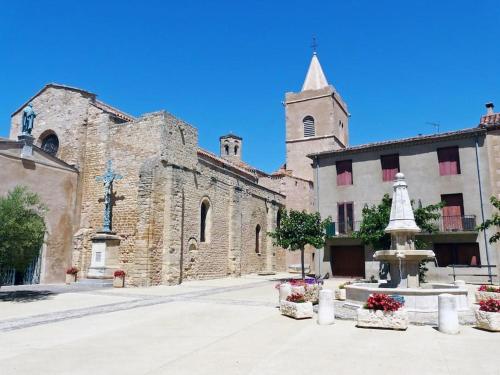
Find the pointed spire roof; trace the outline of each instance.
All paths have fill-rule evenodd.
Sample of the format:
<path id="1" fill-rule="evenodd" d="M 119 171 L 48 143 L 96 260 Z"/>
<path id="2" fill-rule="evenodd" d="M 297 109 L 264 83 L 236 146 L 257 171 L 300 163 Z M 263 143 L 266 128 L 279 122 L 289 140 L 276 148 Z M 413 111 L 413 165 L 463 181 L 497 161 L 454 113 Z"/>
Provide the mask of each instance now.
<path id="1" fill-rule="evenodd" d="M 393 196 L 389 223 L 385 230 L 386 233 L 397 232 L 420 232 L 420 228 L 415 223 L 414 215 L 405 180 L 405 177 L 403 173 L 397 173 L 395 177 L 395 182 L 393 186 Z"/>
<path id="2" fill-rule="evenodd" d="M 316 52 L 314 52 L 312 57 L 306 77 L 301 91 L 310 90 L 315 90 L 323 88 L 329 85 L 328 83 L 321 66 L 318 58 Z"/>

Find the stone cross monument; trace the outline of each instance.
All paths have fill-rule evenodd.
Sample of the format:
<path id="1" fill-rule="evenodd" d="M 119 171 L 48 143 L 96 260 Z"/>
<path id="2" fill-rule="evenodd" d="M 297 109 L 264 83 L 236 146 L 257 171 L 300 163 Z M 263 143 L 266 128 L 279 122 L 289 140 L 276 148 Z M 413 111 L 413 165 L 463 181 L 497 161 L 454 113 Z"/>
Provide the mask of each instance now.
<path id="1" fill-rule="evenodd" d="M 107 164 L 107 168 L 104 175 L 100 176 L 96 176 L 96 181 L 102 181 L 104 186 L 104 202 L 105 204 L 103 220 L 103 228 L 102 232 L 107 233 L 112 233 L 112 204 L 113 206 L 112 197 L 112 189 L 114 180 L 119 180 L 123 178 L 122 176 L 118 174 L 113 171 L 112 166 L 112 161 L 108 159 Z"/>

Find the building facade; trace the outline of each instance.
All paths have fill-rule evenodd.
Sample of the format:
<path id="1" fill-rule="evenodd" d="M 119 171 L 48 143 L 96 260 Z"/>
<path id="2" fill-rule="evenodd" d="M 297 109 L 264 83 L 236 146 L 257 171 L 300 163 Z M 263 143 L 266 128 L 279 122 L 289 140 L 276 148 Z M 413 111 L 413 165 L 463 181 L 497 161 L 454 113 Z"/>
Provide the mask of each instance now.
<path id="1" fill-rule="evenodd" d="M 119 239 L 119 245 L 116 268 L 125 269 L 127 284 L 132 285 L 176 284 L 185 279 L 212 278 L 256 272 L 268 272 L 285 267 L 279 263 L 284 257 L 266 234 L 275 228 L 279 208 L 285 204 L 284 195 L 258 183 L 259 179 L 268 175 L 241 161 L 242 139 L 233 135 L 221 138 L 221 155 L 216 155 L 198 147 L 198 133 L 196 128 L 166 112 L 155 112 L 136 118 L 97 100 L 96 95 L 87 91 L 50 83 L 29 100 L 37 114 L 33 135 L 37 146 L 48 154 L 71 166 L 77 173 L 76 196 L 64 206 L 71 214 L 68 220 L 73 229 L 72 241 L 50 245 L 45 256 L 50 258 L 53 253 L 64 254 L 65 259 L 71 260 L 57 269 L 51 269 L 51 280 L 63 281 L 66 266 L 73 265 L 81 270 L 80 276 L 85 277 L 96 255 L 92 251 L 92 241 L 103 226 L 104 194 L 103 186 L 96 178 L 104 173 L 108 160 L 112 161 L 113 169 L 124 177 L 113 185 L 113 230 Z M 22 105 L 12 116 L 10 139 L 15 140 L 20 133 Z M 27 181 L 20 177 L 15 183 L 23 184 Z"/>
<path id="2" fill-rule="evenodd" d="M 327 244 L 324 251 L 323 268 L 336 276 L 379 277 L 382 265 L 372 259 L 374 250 L 352 237 L 352 233 L 360 228 L 363 207 L 378 205 L 386 193 L 391 196 L 394 174 L 404 172 L 414 206 L 443 203 L 441 218 L 436 224 L 439 232 L 432 234 L 422 233 L 418 236 L 427 242 L 436 255 L 436 261 L 428 263 L 428 277 L 433 280 L 448 281 L 455 275 L 468 281 L 484 281 L 488 274 L 487 266 L 496 265 L 500 255 L 498 246 L 487 242 L 494 229 L 482 233 L 476 227 L 493 213 L 493 208 L 489 202 L 489 197 L 498 193 L 494 191 L 496 171 L 492 171 L 491 164 L 496 162 L 498 153 L 492 152 L 491 145 L 498 143 L 498 135 L 493 127 L 480 126 L 453 132 L 369 144 L 310 154 L 313 161 L 318 194 L 319 210 L 322 216 L 331 216 L 335 222 L 335 235 Z M 496 269 L 492 267 L 492 273 L 497 274 Z"/>

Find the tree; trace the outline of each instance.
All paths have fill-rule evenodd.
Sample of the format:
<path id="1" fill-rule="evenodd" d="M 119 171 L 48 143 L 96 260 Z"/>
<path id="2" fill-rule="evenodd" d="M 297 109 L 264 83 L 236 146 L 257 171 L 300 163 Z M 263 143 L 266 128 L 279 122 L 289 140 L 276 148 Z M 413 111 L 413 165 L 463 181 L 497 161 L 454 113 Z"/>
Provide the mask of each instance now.
<path id="1" fill-rule="evenodd" d="M 267 233 L 274 239 L 273 244 L 292 251 L 301 250 L 301 257 L 302 279 L 305 279 L 304 256 L 304 250 L 306 245 L 310 245 L 316 248 L 320 248 L 324 246 L 326 238 L 326 229 L 331 223 L 330 217 L 322 221 L 319 213 L 308 213 L 304 211 L 298 211 L 292 210 L 288 213 L 285 209 L 280 210 L 281 218 L 279 225 L 274 232 Z"/>
<path id="2" fill-rule="evenodd" d="M 497 231 L 496 233 L 492 235 L 489 239 L 489 243 L 492 244 L 500 240 L 500 230 L 499 232 L 500 224 L 500 200 L 493 196 L 489 199 L 491 203 L 499 212 L 494 213 L 492 217 L 481 224 L 478 228 L 479 230 L 484 231 L 492 227 L 496 227 Z"/>
<path id="3" fill-rule="evenodd" d="M 391 244 L 391 236 L 384 231 L 389 222 L 392 200 L 388 194 L 384 194 L 381 203 L 376 206 L 364 207 L 362 211 L 362 222 L 360 226 L 360 230 L 353 233 L 353 237 L 361 240 L 363 244 L 372 246 L 374 250 L 378 250 L 389 249 Z M 440 211 L 443 206 L 442 202 L 437 204 L 430 205 L 423 207 L 418 207 L 413 209 L 416 223 L 424 233 L 434 233 L 438 231 L 437 221 L 440 217 Z M 426 249 L 429 245 L 424 241 L 420 239 L 415 239 L 415 245 L 416 249 Z M 420 280 L 424 282 L 426 269 L 424 261 L 420 265 Z"/>
<path id="4" fill-rule="evenodd" d="M 46 228 L 44 221 L 44 217 L 47 210 L 46 206 L 42 203 L 39 196 L 35 193 L 29 191 L 27 187 L 17 186 L 5 196 L 0 196 L 0 272 L 13 268 L 17 271 L 24 272 L 29 265 L 38 255 L 42 245 Z"/>

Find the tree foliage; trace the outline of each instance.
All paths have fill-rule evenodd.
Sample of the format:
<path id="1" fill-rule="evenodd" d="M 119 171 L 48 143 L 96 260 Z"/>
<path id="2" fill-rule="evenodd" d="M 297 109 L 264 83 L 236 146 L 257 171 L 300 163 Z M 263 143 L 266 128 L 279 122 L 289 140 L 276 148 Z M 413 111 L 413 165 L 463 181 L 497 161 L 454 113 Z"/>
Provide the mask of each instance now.
<path id="1" fill-rule="evenodd" d="M 330 217 L 322 221 L 319 213 L 308 213 L 304 211 L 300 211 L 290 210 L 290 213 L 283 209 L 281 212 L 281 219 L 278 226 L 274 232 L 269 232 L 268 235 L 273 238 L 273 244 L 292 251 L 301 250 L 302 278 L 305 278 L 304 259 L 304 250 L 306 245 L 310 245 L 316 248 L 320 248 L 324 246 L 326 238 L 326 229 L 331 223 Z"/>
<path id="2" fill-rule="evenodd" d="M 499 212 L 495 212 L 491 218 L 487 220 L 479 226 L 479 230 L 484 231 L 490 228 L 496 227 L 497 231 L 489 238 L 489 242 L 492 244 L 500 240 L 500 230 L 499 232 L 500 225 L 500 200 L 493 196 L 489 199 L 491 203 Z"/>
<path id="3" fill-rule="evenodd" d="M 35 193 L 29 191 L 27 187 L 17 186 L 5 196 L 0 196 L 0 271 L 14 268 L 18 271 L 23 272 L 36 257 L 39 253 L 40 249 L 42 245 L 46 228 L 44 221 L 44 217 L 47 210 L 46 206 L 42 203 L 39 196 Z"/>
<path id="4" fill-rule="evenodd" d="M 391 244 L 391 239 L 390 234 L 386 233 L 385 229 L 389 223 L 392 200 L 388 194 L 384 194 L 382 201 L 378 205 L 368 206 L 364 207 L 362 211 L 362 222 L 359 230 L 353 233 L 354 237 L 362 240 L 363 244 L 372 246 L 374 250 L 378 250 L 389 249 Z M 421 207 L 413 208 L 415 221 L 424 233 L 435 233 L 438 229 L 437 221 L 440 217 L 440 211 L 444 204 L 441 203 Z M 417 239 L 416 244 L 417 249 L 422 249 L 429 245 L 424 242 Z"/>

